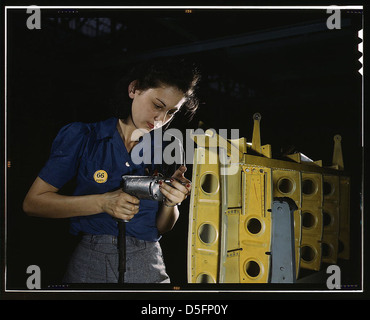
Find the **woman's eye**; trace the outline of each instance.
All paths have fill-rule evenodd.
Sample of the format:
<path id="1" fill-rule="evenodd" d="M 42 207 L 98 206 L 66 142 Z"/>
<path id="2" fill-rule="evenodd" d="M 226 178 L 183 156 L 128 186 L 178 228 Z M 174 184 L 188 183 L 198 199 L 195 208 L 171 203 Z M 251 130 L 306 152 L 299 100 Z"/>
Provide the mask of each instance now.
<path id="1" fill-rule="evenodd" d="M 158 105 L 154 104 L 155 108 L 158 109 L 162 109 L 162 107 Z"/>

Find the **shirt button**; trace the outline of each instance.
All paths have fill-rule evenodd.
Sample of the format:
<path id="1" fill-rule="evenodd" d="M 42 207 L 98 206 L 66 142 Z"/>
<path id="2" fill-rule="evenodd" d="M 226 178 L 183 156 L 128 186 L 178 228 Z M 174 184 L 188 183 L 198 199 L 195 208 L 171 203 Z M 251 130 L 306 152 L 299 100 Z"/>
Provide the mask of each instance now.
<path id="1" fill-rule="evenodd" d="M 128 167 L 130 167 L 130 166 L 129 162 L 127 162 L 124 164 Z"/>

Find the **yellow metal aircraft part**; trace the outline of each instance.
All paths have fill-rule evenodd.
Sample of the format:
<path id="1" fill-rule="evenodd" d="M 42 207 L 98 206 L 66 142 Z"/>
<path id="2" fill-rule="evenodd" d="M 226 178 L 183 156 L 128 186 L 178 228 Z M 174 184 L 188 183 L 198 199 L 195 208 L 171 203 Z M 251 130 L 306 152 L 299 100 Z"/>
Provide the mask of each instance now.
<path id="1" fill-rule="evenodd" d="M 349 260 L 350 256 L 350 214 L 349 216 L 350 210 L 350 178 L 342 176 L 340 178 L 340 191 L 339 222 L 339 236 L 338 247 L 339 245 L 338 252 L 338 258 Z"/>
<path id="2" fill-rule="evenodd" d="M 270 144 L 261 146 L 259 129 L 261 116 L 257 114 L 254 118 L 254 127 L 252 143 L 248 145 L 245 138 L 234 140 L 226 140 L 214 132 L 207 131 L 205 136 L 194 135 L 193 139 L 197 144 L 194 155 L 191 201 L 189 217 L 188 264 L 188 282 L 193 283 L 268 283 L 271 270 L 271 235 L 272 227 L 271 214 L 272 202 L 275 197 L 288 197 L 294 201 L 298 208 L 294 213 L 294 233 L 296 274 L 298 278 L 300 268 L 320 270 L 322 262 L 329 263 L 336 263 L 338 258 L 349 259 L 349 205 L 350 180 L 343 173 L 343 160 L 340 143 L 341 139 L 338 135 L 334 137 L 334 149 L 332 167 L 322 167 L 322 161 L 313 161 L 299 153 L 288 155 L 286 160 L 272 159 Z M 228 165 L 219 162 L 221 154 L 229 159 Z M 249 149 L 260 155 L 248 154 Z"/>
<path id="3" fill-rule="evenodd" d="M 188 254 L 189 254 L 188 261 L 190 262 L 188 278 L 190 282 L 201 283 L 215 283 L 219 281 L 218 273 L 219 269 L 220 224 L 221 200 L 221 194 L 219 172 L 219 163 L 213 164 L 201 164 L 207 158 L 213 157 L 218 155 L 211 149 L 199 148 L 195 150 L 195 160 L 192 181 L 192 190 L 191 207 L 192 214 L 189 218 L 189 230 L 191 230 Z"/>
<path id="4" fill-rule="evenodd" d="M 301 267 L 304 268 L 318 271 L 320 269 L 322 260 L 321 247 L 323 232 L 323 217 L 322 208 L 323 204 L 322 189 L 322 175 L 319 173 L 312 173 L 302 172 L 302 202 L 301 206 L 302 216 L 302 232 L 301 255 Z"/>
<path id="5" fill-rule="evenodd" d="M 271 173 L 271 169 L 266 167 L 246 166 L 242 166 L 242 196 L 243 202 L 239 225 L 239 236 L 240 256 L 239 261 L 240 279 L 239 283 L 266 283 L 269 277 L 270 263 L 271 233 L 271 213 L 267 210 L 272 207 Z"/>
<path id="6" fill-rule="evenodd" d="M 323 254 L 323 262 L 334 264 L 338 263 L 337 262 L 338 247 L 339 231 L 339 218 L 340 184 L 340 177 L 332 175 L 324 175 L 324 204 L 323 209 L 324 227 L 324 231 L 322 243 Z"/>
<path id="7" fill-rule="evenodd" d="M 301 211 L 301 201 L 302 197 L 301 190 L 301 173 L 295 170 L 279 169 L 273 169 L 273 197 L 288 197 L 292 199 L 296 204 L 299 209 L 294 212 L 294 230 L 295 240 L 296 274 L 298 278 L 299 273 L 300 263 L 301 258 L 300 255 L 300 249 L 302 237 L 302 231 L 301 226 L 302 222 Z"/>

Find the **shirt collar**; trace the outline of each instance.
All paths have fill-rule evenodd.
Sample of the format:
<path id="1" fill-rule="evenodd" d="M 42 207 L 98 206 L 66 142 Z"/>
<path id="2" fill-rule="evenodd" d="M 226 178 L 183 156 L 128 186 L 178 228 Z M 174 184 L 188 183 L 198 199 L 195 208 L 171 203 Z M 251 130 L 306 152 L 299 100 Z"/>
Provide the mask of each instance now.
<path id="1" fill-rule="evenodd" d="M 118 118 L 113 117 L 106 120 L 98 122 L 96 125 L 97 130 L 97 139 L 99 139 L 112 138 L 117 129 L 117 126 Z M 149 133 L 151 137 L 152 145 L 153 143 L 153 138 L 154 130 L 153 130 Z M 142 135 L 139 139 L 139 142 L 141 142 L 143 138 Z"/>

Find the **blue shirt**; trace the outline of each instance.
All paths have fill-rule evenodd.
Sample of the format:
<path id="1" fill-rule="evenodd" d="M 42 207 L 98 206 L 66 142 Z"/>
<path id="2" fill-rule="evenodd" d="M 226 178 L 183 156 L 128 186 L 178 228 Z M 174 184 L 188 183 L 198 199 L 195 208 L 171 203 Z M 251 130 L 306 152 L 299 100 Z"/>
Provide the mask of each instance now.
<path id="1" fill-rule="evenodd" d="M 101 194 L 120 188 L 122 175 L 145 175 L 152 174 L 157 167 L 153 164 L 135 164 L 132 160 L 116 127 L 118 119 L 112 118 L 96 123 L 89 123 L 75 122 L 65 126 L 59 132 L 53 143 L 50 156 L 47 162 L 40 172 L 38 177 L 59 189 L 71 179 L 76 177 L 76 188 L 73 195 Z M 147 241 L 158 241 L 160 237 L 156 225 L 156 216 L 159 205 L 157 201 L 145 200 L 140 200 L 139 212 L 126 225 L 126 234 Z M 103 234 L 118 235 L 117 221 L 107 213 L 102 213 L 86 216 L 71 217 L 71 234 L 77 234 L 81 232 L 91 234 Z M 153 134 L 151 134 L 152 159 L 154 154 Z"/>

